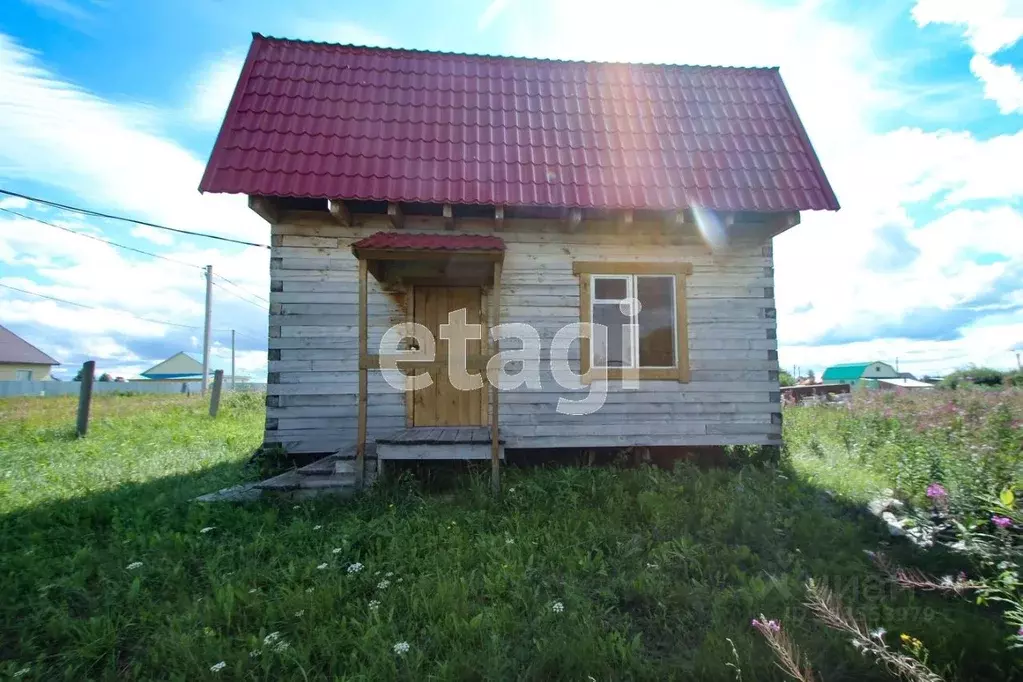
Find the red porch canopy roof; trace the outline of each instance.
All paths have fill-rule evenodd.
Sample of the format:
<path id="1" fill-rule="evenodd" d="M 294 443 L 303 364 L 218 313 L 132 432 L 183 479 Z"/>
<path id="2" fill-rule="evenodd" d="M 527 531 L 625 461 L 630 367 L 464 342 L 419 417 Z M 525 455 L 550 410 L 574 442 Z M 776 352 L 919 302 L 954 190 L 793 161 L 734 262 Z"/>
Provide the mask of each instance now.
<path id="1" fill-rule="evenodd" d="M 201 184 L 200 191 L 306 198 L 567 208 L 677 210 L 696 206 L 724 211 L 773 212 L 839 208 L 838 203 L 776 68 L 737 68 L 558 61 L 370 48 L 276 39 L 255 35 Z"/>
<path id="2" fill-rule="evenodd" d="M 494 236 L 459 234 L 444 235 L 395 232 L 379 232 L 354 243 L 351 248 L 356 255 L 360 250 L 443 251 L 469 251 L 478 252 L 482 251 L 503 252 L 506 244 L 501 238 Z"/>

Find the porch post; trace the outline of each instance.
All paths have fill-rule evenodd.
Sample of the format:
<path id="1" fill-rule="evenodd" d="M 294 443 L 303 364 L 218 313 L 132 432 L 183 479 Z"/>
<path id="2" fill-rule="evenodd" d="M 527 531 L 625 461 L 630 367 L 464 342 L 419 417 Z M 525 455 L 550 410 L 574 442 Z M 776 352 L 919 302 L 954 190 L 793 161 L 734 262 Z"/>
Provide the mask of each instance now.
<path id="1" fill-rule="evenodd" d="M 367 432 L 368 369 L 364 365 L 362 361 L 368 354 L 368 316 L 367 312 L 368 282 L 368 269 L 366 260 L 359 259 L 359 301 L 358 305 L 359 325 L 359 392 L 358 415 L 356 460 L 356 486 L 361 489 L 364 485 L 365 463 L 365 455 Z"/>
<path id="2" fill-rule="evenodd" d="M 492 490 L 496 495 L 500 490 L 500 454 L 499 431 L 499 391 L 496 382 L 491 382 L 491 440 Z M 490 328 L 495 327 L 500 324 L 500 303 L 502 268 L 502 262 L 496 261 L 494 267 L 494 280 L 491 299 L 492 310 L 490 317 Z M 499 352 L 499 339 L 494 338 L 492 348 L 495 355 Z"/>

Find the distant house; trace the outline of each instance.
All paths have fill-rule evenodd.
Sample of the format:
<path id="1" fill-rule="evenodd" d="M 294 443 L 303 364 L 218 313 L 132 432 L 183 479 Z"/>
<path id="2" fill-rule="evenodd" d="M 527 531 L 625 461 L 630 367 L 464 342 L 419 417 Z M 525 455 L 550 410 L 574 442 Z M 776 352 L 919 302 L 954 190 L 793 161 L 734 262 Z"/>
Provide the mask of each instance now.
<path id="1" fill-rule="evenodd" d="M 917 380 L 913 378 L 901 377 L 897 378 L 865 379 L 867 387 L 887 390 L 904 389 L 908 390 L 931 389 L 935 388 L 933 384 Z"/>
<path id="2" fill-rule="evenodd" d="M 155 381 L 164 381 L 185 382 L 202 380 L 202 361 L 201 357 L 184 352 L 180 352 L 144 371 L 140 375 L 144 380 Z M 210 366 L 210 375 L 219 368 L 215 363 Z M 235 381 L 247 381 L 248 377 L 235 376 Z M 230 371 L 225 369 L 225 378 L 230 380 Z"/>
<path id="3" fill-rule="evenodd" d="M 823 372 L 822 379 L 823 383 L 847 383 L 851 385 L 866 385 L 868 381 L 880 379 L 897 379 L 901 376 L 891 365 L 878 361 L 873 362 L 839 364 L 829 367 Z"/>
<path id="4" fill-rule="evenodd" d="M 59 362 L 4 327 L 0 325 L 0 381 L 46 381 L 51 379 L 50 373 L 52 367 L 60 364 Z"/>

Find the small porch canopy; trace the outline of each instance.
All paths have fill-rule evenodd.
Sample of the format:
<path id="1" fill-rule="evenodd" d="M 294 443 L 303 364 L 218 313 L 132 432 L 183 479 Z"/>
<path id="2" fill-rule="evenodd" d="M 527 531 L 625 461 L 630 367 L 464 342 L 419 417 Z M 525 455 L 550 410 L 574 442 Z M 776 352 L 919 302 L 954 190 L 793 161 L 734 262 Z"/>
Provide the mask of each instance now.
<path id="1" fill-rule="evenodd" d="M 500 296 L 502 267 L 506 244 L 500 237 L 468 234 L 423 234 L 399 232 L 378 232 L 354 243 L 351 248 L 359 263 L 359 404 L 357 442 L 357 478 L 360 485 L 363 479 L 368 417 L 368 370 L 381 367 L 381 357 L 368 353 L 368 273 L 382 283 L 411 285 L 470 286 L 489 287 L 489 309 L 482 342 L 483 355 L 467 358 L 468 372 L 480 371 L 486 383 L 486 365 L 492 355 L 498 352 L 499 341 L 489 339 L 489 328 L 500 324 Z M 496 493 L 500 487 L 500 445 L 498 415 L 498 390 L 496 385 L 490 384 L 490 424 L 492 487 Z M 410 359 L 407 354 L 398 362 L 407 368 L 440 369 L 447 366 L 425 359 Z"/>

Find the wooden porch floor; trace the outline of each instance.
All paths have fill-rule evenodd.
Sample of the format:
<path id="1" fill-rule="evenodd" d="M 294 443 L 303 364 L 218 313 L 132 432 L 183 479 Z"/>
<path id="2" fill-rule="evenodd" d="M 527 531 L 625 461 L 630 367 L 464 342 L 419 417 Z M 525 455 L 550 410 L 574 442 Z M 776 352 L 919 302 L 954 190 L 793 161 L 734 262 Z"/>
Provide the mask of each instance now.
<path id="1" fill-rule="evenodd" d="M 470 444 L 489 445 L 491 441 L 490 436 L 490 428 L 486 426 L 477 426 L 463 427 L 447 426 L 445 427 L 413 427 L 404 429 L 383 437 L 378 437 L 374 440 L 379 444 L 408 445 L 459 445 Z M 499 437 L 499 442 L 503 443 L 504 439 Z"/>

